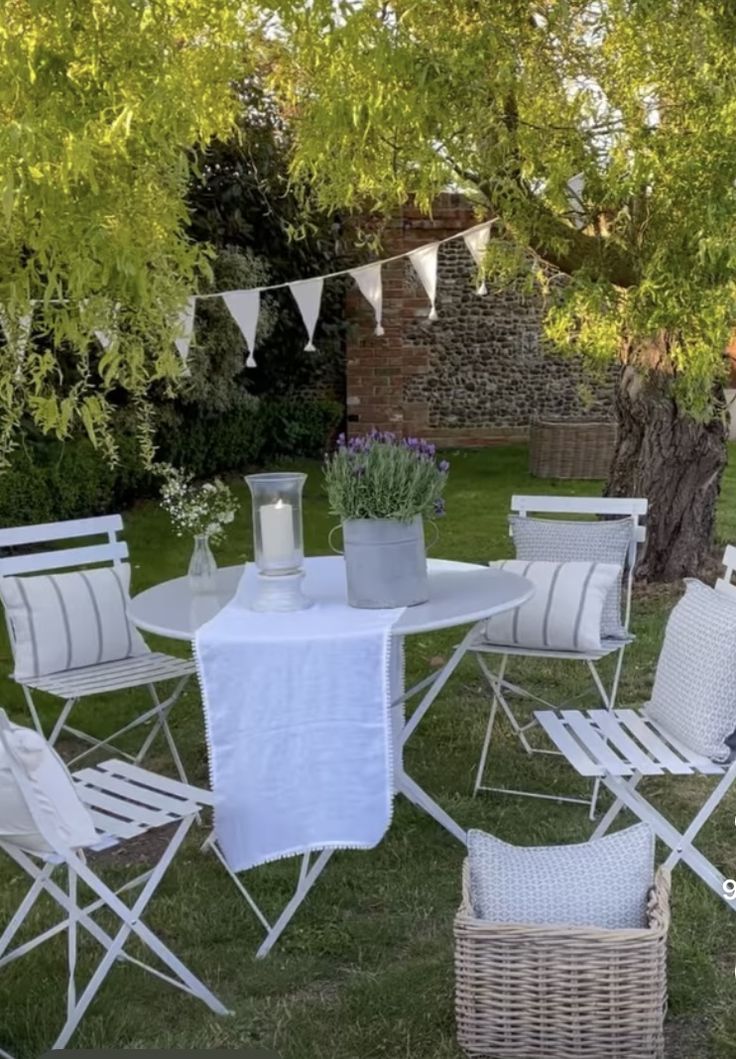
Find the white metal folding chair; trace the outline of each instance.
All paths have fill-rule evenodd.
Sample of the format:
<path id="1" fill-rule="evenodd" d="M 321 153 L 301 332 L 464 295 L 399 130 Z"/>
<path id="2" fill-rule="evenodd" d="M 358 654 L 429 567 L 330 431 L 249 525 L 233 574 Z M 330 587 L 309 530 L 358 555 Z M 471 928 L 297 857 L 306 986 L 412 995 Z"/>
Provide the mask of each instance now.
<path id="1" fill-rule="evenodd" d="M 510 700 L 511 696 L 553 708 L 557 707 L 532 691 L 510 681 L 508 675 L 510 658 L 517 657 L 578 662 L 586 666 L 592 679 L 592 689 L 606 710 L 614 709 L 618 692 L 627 640 L 604 640 L 600 651 L 586 653 L 494 645 L 485 641 L 482 623 L 468 650 L 475 654 L 481 671 L 490 688 L 492 698 L 484 740 L 474 782 L 474 794 L 483 791 L 570 802 L 589 806 L 591 820 L 595 813 L 599 782 L 594 782 L 591 797 L 549 795 L 544 793 L 486 785 L 484 781 L 494 727 L 500 709 L 514 734 L 527 754 L 550 754 L 558 751 L 533 745 L 529 738 L 530 733 L 538 727 L 535 717 L 519 717 Z M 541 514 L 627 518 L 631 520 L 631 537 L 622 587 L 624 607 L 622 626 L 629 632 L 633 583 L 638 548 L 645 541 L 646 531 L 642 521 L 647 514 L 648 502 L 642 498 L 611 498 L 514 495 L 511 502 L 511 511 L 522 516 Z M 608 686 L 599 669 L 599 662 L 613 656 L 614 669 Z M 486 659 L 494 655 L 500 658 L 497 669 L 493 670 Z"/>
<path id="2" fill-rule="evenodd" d="M 107 747 L 140 764 L 159 733 L 163 735 L 181 780 L 187 782 L 186 773 L 169 725 L 169 715 L 195 670 L 194 661 L 154 651 L 82 668 L 64 670 L 40 677 L 19 681 L 34 725 L 40 734 L 44 734 L 32 692 L 41 691 L 62 700 L 62 706 L 48 739 L 53 746 L 62 732 L 67 732 L 90 746 L 72 759 L 71 764 L 101 747 Z M 123 527 L 121 515 L 105 516 L 37 525 L 0 529 L 0 577 L 21 575 L 111 564 L 117 566 L 128 557 L 128 545 L 117 537 Z M 153 706 L 107 738 L 99 739 L 68 724 L 70 714 L 81 698 L 146 686 Z M 152 725 L 136 755 L 129 754 L 114 744 L 120 737 L 134 729 L 147 724 Z M 171 694 L 162 700 L 158 695 L 158 684 L 175 681 Z M 13 627 L 6 615 L 11 648 L 16 648 Z M 82 545 L 62 548 L 61 543 L 83 539 Z M 53 550 L 35 550 L 49 541 L 58 544 Z M 84 539 L 104 537 L 104 543 L 93 543 Z"/>
<path id="3" fill-rule="evenodd" d="M 37 828 L 53 853 L 28 852 L 13 842 L 0 839 L 0 847 L 33 881 L 24 899 L 0 935 L 0 968 L 24 955 L 48 939 L 66 930 L 69 969 L 66 1020 L 53 1048 L 65 1047 L 116 960 L 125 960 L 203 1001 L 215 1014 L 229 1014 L 224 1006 L 141 919 L 168 867 L 202 808 L 213 804 L 211 793 L 149 772 L 127 762 L 110 760 L 72 775 L 80 801 L 87 807 L 102 847 L 108 848 L 159 827 L 174 824 L 176 829 L 155 866 L 113 892 L 88 865 L 83 851 L 69 849 L 59 828 L 54 827 L 38 802 L 39 794 L 29 780 L 28 773 L 15 758 L 7 736 L 11 730 L 5 711 L 0 710 L 0 741 L 8 756 L 10 768 Z M 10 946 L 41 895 L 46 894 L 63 910 L 62 920 L 11 950 Z M 103 956 L 80 995 L 76 991 L 76 971 L 78 933 L 82 928 L 102 947 Z M 125 952 L 125 944 L 134 935 L 164 967 L 165 971 Z M 97 922 L 94 914 L 103 909 L 114 915 L 121 925 L 111 934 Z M 92 891 L 93 899 L 84 905 L 79 902 L 78 883 Z M 54 871 L 66 869 L 66 890 L 54 881 Z M 139 894 L 130 907 L 119 895 L 140 888 Z"/>
<path id="4" fill-rule="evenodd" d="M 598 824 L 592 837 L 599 837 L 607 832 L 623 808 L 627 808 L 650 827 L 671 851 L 664 864 L 668 869 L 683 861 L 719 896 L 732 908 L 733 897 L 724 886 L 725 877 L 693 844 L 698 835 L 736 780 L 736 760 L 727 764 L 719 764 L 695 752 L 668 732 L 664 725 L 635 710 L 618 709 L 611 712 L 604 710 L 578 711 L 536 711 L 536 719 L 553 743 L 580 775 L 597 779 L 611 791 L 615 800 Z M 688 826 L 681 832 L 639 792 L 638 787 L 643 777 L 664 775 L 683 776 L 698 775 L 719 777 L 716 785 Z M 729 546 L 725 552 L 726 576 L 717 582 L 716 589 L 736 599 L 736 587 L 732 583 L 736 562 L 736 548 Z"/>

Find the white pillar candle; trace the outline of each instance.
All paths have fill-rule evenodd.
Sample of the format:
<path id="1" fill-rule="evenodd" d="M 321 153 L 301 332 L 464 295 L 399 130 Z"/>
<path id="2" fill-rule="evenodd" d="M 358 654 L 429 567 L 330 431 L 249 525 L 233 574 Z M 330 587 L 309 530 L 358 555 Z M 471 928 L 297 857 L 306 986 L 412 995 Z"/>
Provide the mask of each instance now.
<path id="1" fill-rule="evenodd" d="M 295 563 L 295 545 L 292 516 L 292 505 L 284 502 L 280 499 L 274 503 L 262 506 L 260 510 L 260 516 L 262 551 L 262 556 L 266 565 L 272 564 L 282 566 Z"/>

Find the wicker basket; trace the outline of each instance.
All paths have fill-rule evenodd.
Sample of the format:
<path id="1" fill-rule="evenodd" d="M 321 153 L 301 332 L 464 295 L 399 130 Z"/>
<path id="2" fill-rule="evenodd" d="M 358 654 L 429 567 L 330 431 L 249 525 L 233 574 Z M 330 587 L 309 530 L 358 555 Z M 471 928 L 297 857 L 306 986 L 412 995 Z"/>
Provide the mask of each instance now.
<path id="1" fill-rule="evenodd" d="M 599 928 L 494 924 L 475 918 L 470 901 L 468 862 L 463 869 L 463 900 L 455 920 L 456 1014 L 459 1045 L 471 1056 L 490 1056 L 496 1059 L 660 1059 L 664 1053 L 663 1025 L 666 1008 L 666 946 L 669 923 L 669 872 L 659 869 L 649 902 L 649 929 L 608 930 Z"/>
<path id="2" fill-rule="evenodd" d="M 529 467 L 531 475 L 543 478 L 561 478 L 602 479 L 607 477 L 614 452 L 616 439 L 616 424 L 607 422 L 569 421 L 541 421 L 530 424 Z"/>

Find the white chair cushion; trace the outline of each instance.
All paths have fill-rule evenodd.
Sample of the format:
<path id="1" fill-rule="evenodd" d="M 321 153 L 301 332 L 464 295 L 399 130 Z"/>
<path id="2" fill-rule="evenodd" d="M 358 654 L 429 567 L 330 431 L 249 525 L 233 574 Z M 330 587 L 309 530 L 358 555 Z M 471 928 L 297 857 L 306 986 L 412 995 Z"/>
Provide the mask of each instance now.
<path id="1" fill-rule="evenodd" d="M 31 790 L 32 806 L 27 800 L 11 768 L 8 752 L 0 739 L 0 840 L 32 852 L 48 853 L 91 846 L 99 841 L 91 816 L 78 797 L 73 780 L 61 759 L 42 737 L 32 729 L 11 725 L 3 733 L 18 768 L 22 770 Z"/>
<path id="2" fill-rule="evenodd" d="M 485 640 L 495 645 L 566 651 L 593 652 L 601 650 L 602 630 L 602 612 L 607 595 L 619 576 L 621 568 L 617 565 L 592 562 L 559 562 L 506 560 L 489 564 L 521 575 L 533 583 L 535 590 L 530 600 L 515 609 L 488 619 L 485 628 Z"/>
<path id="3" fill-rule="evenodd" d="M 145 653 L 150 650 L 127 617 L 126 610 L 129 600 L 130 567 L 127 563 L 116 566 L 64 573 L 0 578 L 0 594 L 13 630 L 14 642 L 15 680 L 23 680 Z"/>
<path id="4" fill-rule="evenodd" d="M 695 579 L 686 579 L 686 592 L 670 613 L 658 662 L 651 698 L 644 711 L 647 715 L 693 751 L 718 761 L 726 761 L 731 755 L 725 740 L 736 730 L 736 604 L 732 599 Z"/>
<path id="5" fill-rule="evenodd" d="M 583 843 L 561 846 L 517 847 L 477 830 L 468 831 L 471 899 L 475 914 L 481 919 L 496 923 L 547 924 L 594 926 L 613 929 L 638 928 L 647 926 L 647 898 L 654 879 L 654 835 L 646 824 L 638 824 L 625 830 Z"/>
<path id="6" fill-rule="evenodd" d="M 619 576 L 609 592 L 603 609 L 602 638 L 631 639 L 621 622 L 622 608 L 622 580 L 634 529 L 633 519 L 629 518 L 596 521 L 531 518 L 512 514 L 509 518 L 517 559 L 564 562 L 574 560 L 613 563 L 619 565 Z"/>

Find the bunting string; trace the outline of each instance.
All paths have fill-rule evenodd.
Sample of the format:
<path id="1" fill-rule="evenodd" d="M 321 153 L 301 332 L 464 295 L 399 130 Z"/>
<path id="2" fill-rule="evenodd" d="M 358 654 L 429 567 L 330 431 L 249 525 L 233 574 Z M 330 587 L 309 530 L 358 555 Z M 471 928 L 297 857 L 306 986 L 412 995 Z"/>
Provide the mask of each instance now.
<path id="1" fill-rule="evenodd" d="M 481 274 L 492 226 L 499 219 L 495 217 L 464 230 L 404 252 L 360 266 L 335 271 L 328 274 L 241 290 L 218 291 L 192 295 L 178 315 L 175 344 L 186 371 L 189 350 L 193 336 L 197 300 L 222 298 L 243 337 L 247 351 L 246 367 L 256 367 L 254 353 L 262 293 L 289 288 L 299 311 L 307 333 L 306 352 L 315 352 L 313 337 L 319 317 L 324 281 L 349 274 L 374 312 L 376 336 L 383 336 L 382 316 L 383 304 L 381 271 L 384 266 L 403 258 L 408 258 L 427 296 L 430 306 L 428 318 L 431 322 L 437 319 L 436 305 L 438 254 L 440 245 L 462 238 Z M 13 345 L 19 366 L 22 362 L 30 336 L 30 316 L 24 317 L 13 327 L 0 305 L 0 322 L 7 341 Z M 113 334 L 96 330 L 95 334 L 103 349 L 108 349 L 114 340 Z M 485 280 L 481 280 L 476 293 L 486 294 Z M 54 304 L 66 303 L 64 299 L 50 299 Z M 43 299 L 33 299 L 31 305 L 40 303 Z"/>

